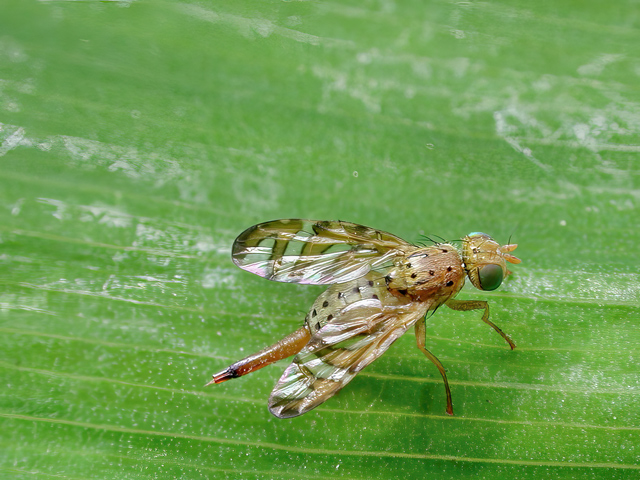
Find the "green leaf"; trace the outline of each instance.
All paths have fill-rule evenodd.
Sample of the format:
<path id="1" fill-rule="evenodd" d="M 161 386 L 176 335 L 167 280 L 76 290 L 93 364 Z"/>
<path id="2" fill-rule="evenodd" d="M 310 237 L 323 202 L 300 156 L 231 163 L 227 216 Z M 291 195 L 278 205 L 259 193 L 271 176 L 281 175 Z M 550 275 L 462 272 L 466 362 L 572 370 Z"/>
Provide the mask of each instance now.
<path id="1" fill-rule="evenodd" d="M 640 194 L 640 66 L 637 4 L 633 1 L 564 3 L 410 2 L 39 2 L 10 0 L 0 5 L 0 379 L 0 477 L 96 479 L 177 478 L 309 479 L 340 478 L 638 478 L 640 436 L 638 213 Z M 295 330 L 321 288 L 272 283 L 237 269 L 228 258 L 235 235 L 258 221 L 289 217 L 348 220 L 388 231 L 415 242 L 421 233 L 454 239 L 473 231 L 485 231 L 504 243 L 511 237 L 523 262 L 497 291 L 488 293 L 465 287 L 459 298 L 489 300 L 492 320 L 517 342 L 513 352 L 476 313 L 441 309 L 428 321 L 427 346 L 445 364 L 452 389 L 455 417 L 446 416 L 442 379 L 408 333 L 338 395 L 312 412 L 291 420 L 274 419 L 266 408 L 268 396 L 286 361 L 219 386 L 202 388 L 214 372 Z"/>

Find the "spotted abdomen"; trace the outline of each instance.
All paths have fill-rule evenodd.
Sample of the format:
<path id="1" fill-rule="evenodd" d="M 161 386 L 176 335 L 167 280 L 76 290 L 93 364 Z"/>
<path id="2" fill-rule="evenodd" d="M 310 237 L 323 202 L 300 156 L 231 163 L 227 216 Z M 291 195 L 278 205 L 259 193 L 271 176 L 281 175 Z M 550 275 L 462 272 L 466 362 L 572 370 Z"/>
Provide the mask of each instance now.
<path id="1" fill-rule="evenodd" d="M 389 292 L 384 277 L 375 272 L 371 272 L 361 278 L 344 283 L 332 285 L 316 299 L 305 319 L 312 335 L 337 316 L 347 306 L 364 299 L 379 299 L 383 305 L 406 305 L 410 300 L 396 297 Z"/>

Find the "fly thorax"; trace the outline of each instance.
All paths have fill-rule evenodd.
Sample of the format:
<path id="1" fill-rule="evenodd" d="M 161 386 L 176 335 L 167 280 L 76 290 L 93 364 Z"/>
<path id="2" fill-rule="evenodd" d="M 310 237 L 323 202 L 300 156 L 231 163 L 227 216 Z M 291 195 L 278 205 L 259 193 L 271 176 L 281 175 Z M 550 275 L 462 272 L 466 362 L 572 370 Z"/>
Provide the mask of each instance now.
<path id="1" fill-rule="evenodd" d="M 425 301 L 431 298 L 445 301 L 456 294 L 463 287 L 465 273 L 460 255 L 454 246 L 447 244 L 440 244 L 419 249 L 406 256 L 396 260 L 395 266 L 386 277 L 387 286 L 390 291 L 396 295 L 405 295 L 417 300 Z"/>

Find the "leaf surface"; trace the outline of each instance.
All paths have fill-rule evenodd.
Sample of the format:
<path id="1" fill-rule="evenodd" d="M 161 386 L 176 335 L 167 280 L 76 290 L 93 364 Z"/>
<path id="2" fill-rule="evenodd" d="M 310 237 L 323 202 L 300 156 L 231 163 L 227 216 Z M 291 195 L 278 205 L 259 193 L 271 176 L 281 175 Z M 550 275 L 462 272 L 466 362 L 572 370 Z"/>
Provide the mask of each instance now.
<path id="1" fill-rule="evenodd" d="M 636 478 L 639 467 L 640 422 L 638 229 L 640 108 L 637 5 L 633 2 L 532 3 L 408 2 L 30 2 L 4 1 L 0 7 L 0 375 L 0 477 L 97 479 L 178 478 L 308 479 L 341 478 Z M 516 341 L 514 352 L 473 312 L 438 311 L 427 323 L 427 346 L 447 367 L 456 416 L 448 417 L 440 374 L 416 347 L 413 333 L 407 333 L 337 396 L 309 414 L 287 421 L 270 416 L 266 401 L 286 362 L 219 386 L 203 388 L 211 374 L 297 329 L 321 288 L 271 283 L 235 268 L 229 256 L 234 238 L 250 225 L 277 218 L 339 219 L 375 227 L 416 243 L 422 234 L 454 239 L 474 231 L 485 231 L 502 243 L 519 243 L 516 255 L 524 260 L 498 291 L 485 294 L 467 286 L 459 298 L 488 300 L 493 321 Z"/>

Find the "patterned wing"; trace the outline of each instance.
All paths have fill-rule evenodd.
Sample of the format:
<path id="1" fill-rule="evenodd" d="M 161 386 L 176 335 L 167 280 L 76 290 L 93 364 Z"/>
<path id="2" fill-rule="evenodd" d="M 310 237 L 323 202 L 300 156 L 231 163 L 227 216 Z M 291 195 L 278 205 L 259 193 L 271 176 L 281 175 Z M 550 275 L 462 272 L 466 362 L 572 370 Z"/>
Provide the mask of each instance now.
<path id="1" fill-rule="evenodd" d="M 307 284 L 329 284 L 346 282 L 364 275 L 371 270 L 381 269 L 392 265 L 391 259 L 415 248 L 410 244 L 391 234 L 353 223 L 337 221 L 319 221 L 291 219 L 266 222 L 251 227 L 238 236 L 233 245 L 232 258 L 235 264 L 245 270 L 274 281 Z"/>
<path id="2" fill-rule="evenodd" d="M 427 313 L 430 305 L 427 301 L 412 303 L 403 298 L 393 297 L 386 288 L 383 279 L 381 283 L 369 287 L 369 293 L 329 315 L 329 319 L 313 334 L 309 343 L 297 354 L 276 385 L 269 399 L 269 410 L 278 418 L 288 418 L 300 415 L 316 407 L 331 397 L 353 379 L 355 375 L 385 352 L 391 344 Z M 339 287 L 351 290 L 360 280 L 330 287 L 325 294 L 339 299 L 342 292 Z"/>

